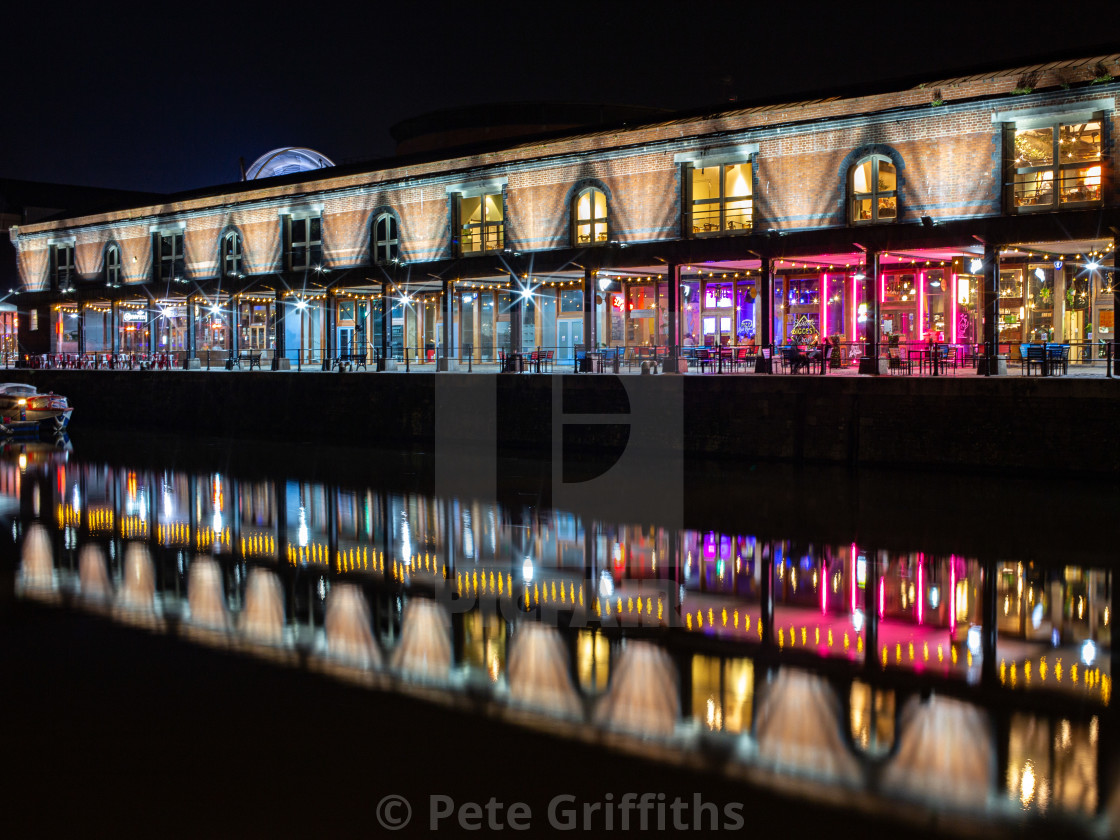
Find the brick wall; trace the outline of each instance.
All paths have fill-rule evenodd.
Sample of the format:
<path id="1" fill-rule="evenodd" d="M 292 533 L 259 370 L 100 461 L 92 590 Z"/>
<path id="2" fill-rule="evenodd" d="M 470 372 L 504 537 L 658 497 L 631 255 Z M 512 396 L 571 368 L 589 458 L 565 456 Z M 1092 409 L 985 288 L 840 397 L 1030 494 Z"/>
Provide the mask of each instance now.
<path id="1" fill-rule="evenodd" d="M 399 217 L 402 257 L 412 263 L 451 256 L 447 186 L 499 176 L 507 177 L 507 244 L 521 250 L 542 250 L 570 245 L 568 200 L 574 183 L 594 179 L 609 190 L 611 238 L 628 243 L 678 238 L 680 230 L 680 166 L 673 161 L 675 152 L 758 143 L 755 204 L 756 224 L 788 230 L 846 225 L 846 164 L 855 150 L 872 145 L 889 148 L 903 163 L 899 173 L 900 221 L 956 218 L 1001 212 L 1001 140 L 993 112 L 1068 105 L 1118 94 L 1120 82 L 1089 83 L 1120 71 L 1116 56 L 943 81 L 891 93 L 741 109 L 612 132 L 599 132 L 544 143 L 528 142 L 486 154 L 338 176 L 322 170 L 303 183 L 257 188 L 70 220 L 21 226 L 13 236 L 26 289 L 43 289 L 49 239 L 62 233 L 78 238 L 78 272 L 89 279 L 101 271 L 105 243 L 119 242 L 126 282 L 147 280 L 151 265 L 150 229 L 156 224 L 185 220 L 188 274 L 196 280 L 218 275 L 218 238 L 231 227 L 241 231 L 247 274 L 266 274 L 283 270 L 280 214 L 312 206 L 323 208 L 324 257 L 330 267 L 344 269 L 368 264 L 370 223 L 378 208 L 392 208 Z"/>

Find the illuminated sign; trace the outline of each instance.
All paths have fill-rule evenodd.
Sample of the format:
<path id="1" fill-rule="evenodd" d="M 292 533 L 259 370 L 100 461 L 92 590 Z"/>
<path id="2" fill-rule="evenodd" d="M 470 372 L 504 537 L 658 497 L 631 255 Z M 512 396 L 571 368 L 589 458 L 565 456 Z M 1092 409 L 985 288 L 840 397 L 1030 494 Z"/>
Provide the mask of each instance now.
<path id="1" fill-rule="evenodd" d="M 128 322 L 147 321 L 147 313 L 142 311 L 131 311 L 120 314 L 123 321 Z"/>

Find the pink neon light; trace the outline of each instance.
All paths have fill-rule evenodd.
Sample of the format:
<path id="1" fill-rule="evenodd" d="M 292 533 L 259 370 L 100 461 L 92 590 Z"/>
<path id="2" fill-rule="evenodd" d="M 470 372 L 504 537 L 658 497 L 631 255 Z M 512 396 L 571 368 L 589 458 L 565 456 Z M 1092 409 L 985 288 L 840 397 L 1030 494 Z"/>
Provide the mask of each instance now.
<path id="1" fill-rule="evenodd" d="M 919 275 L 918 315 L 918 337 L 920 341 L 924 337 L 925 330 L 924 328 L 925 294 L 925 273 L 923 270 Z"/>
<path id="2" fill-rule="evenodd" d="M 881 272 L 880 277 L 879 303 L 882 304 L 885 300 L 885 272 Z"/>
<path id="3" fill-rule="evenodd" d="M 924 605 L 923 584 L 923 574 L 924 554 L 919 554 L 917 573 L 917 621 L 920 626 L 923 622 L 923 609 Z"/>
<path id="4" fill-rule="evenodd" d="M 828 578 L 828 570 L 827 561 L 822 558 L 822 565 L 820 582 L 821 596 L 821 605 L 822 613 L 827 614 Z"/>
<path id="5" fill-rule="evenodd" d="M 885 585 L 884 587 L 885 578 L 880 577 L 879 582 L 879 589 L 878 598 L 879 602 L 878 607 L 878 615 L 881 620 L 884 616 L 885 598 Z"/>
<path id="6" fill-rule="evenodd" d="M 856 612 L 857 604 L 857 552 L 856 545 L 853 543 L 850 548 L 851 569 L 850 582 L 850 604 L 852 613 Z"/>
<path id="7" fill-rule="evenodd" d="M 858 340 L 858 308 L 857 285 L 858 282 L 853 275 L 852 284 L 852 309 L 851 332 L 851 339 L 853 342 Z"/>
<path id="8" fill-rule="evenodd" d="M 821 285 L 820 318 L 820 327 L 819 332 L 821 336 L 827 335 L 828 325 L 828 274 L 822 274 Z"/>
<path id="9" fill-rule="evenodd" d="M 958 275 L 953 272 L 951 285 L 952 293 L 951 307 L 952 317 L 950 334 L 951 336 L 951 343 L 957 344 L 957 305 L 958 283 Z"/>
<path id="10" fill-rule="evenodd" d="M 951 637 L 955 637 L 956 631 L 956 622 L 955 595 L 956 584 L 955 565 L 955 556 L 950 555 L 950 581 L 949 604 L 949 618 Z"/>

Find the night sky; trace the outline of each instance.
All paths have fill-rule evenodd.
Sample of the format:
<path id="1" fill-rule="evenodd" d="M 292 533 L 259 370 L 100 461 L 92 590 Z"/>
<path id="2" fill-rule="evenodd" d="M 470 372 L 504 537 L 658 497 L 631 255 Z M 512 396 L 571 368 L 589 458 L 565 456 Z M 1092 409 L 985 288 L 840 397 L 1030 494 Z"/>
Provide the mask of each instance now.
<path id="1" fill-rule="evenodd" d="M 659 2 L 407 2 L 336 5 L 326 2 L 256 6 L 196 3 L 146 4 L 127 9 L 117 4 L 9 4 L 1 20 L 5 74 L 0 176 L 170 193 L 239 179 L 239 164 L 281 145 L 307 145 L 341 162 L 392 155 L 391 124 L 428 111 L 477 103 L 523 101 L 609 102 L 681 109 L 778 96 L 810 97 L 833 88 L 927 75 L 932 80 L 969 69 L 1030 62 L 1037 57 L 1120 52 L 1120 4 L 898 2 L 875 4 L 873 14 L 857 3 Z"/>

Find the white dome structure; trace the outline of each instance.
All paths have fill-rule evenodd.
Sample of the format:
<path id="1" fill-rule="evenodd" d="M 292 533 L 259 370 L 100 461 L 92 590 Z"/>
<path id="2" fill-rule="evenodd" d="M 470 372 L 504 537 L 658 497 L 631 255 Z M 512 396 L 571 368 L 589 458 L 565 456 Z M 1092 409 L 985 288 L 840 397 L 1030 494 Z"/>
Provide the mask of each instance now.
<path id="1" fill-rule="evenodd" d="M 252 180 L 315 170 L 334 166 L 333 161 L 313 149 L 298 147 L 282 147 L 268 152 L 257 159 L 246 171 L 245 176 L 246 180 Z"/>

